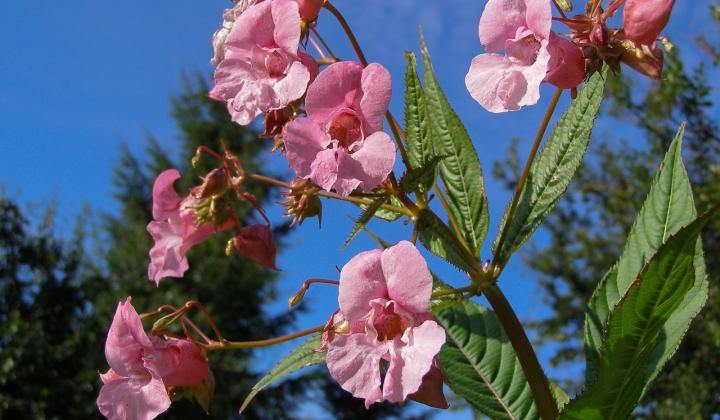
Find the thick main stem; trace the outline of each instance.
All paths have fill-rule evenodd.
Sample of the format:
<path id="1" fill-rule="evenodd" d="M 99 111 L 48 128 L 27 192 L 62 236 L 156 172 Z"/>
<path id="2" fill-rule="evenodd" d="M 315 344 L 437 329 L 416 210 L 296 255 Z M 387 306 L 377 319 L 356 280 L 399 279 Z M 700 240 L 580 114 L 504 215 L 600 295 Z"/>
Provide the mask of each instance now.
<path id="1" fill-rule="evenodd" d="M 507 258 L 503 253 L 503 246 L 510 226 L 510 222 L 515 214 L 516 210 L 530 171 L 549 123 L 562 93 L 562 89 L 558 88 L 555 92 L 542 121 L 537 133 L 531 150 L 522 173 L 518 181 L 504 225 L 496 247 L 496 252 L 500 255 L 495 255 L 491 266 L 492 270 L 502 264 L 501 259 Z"/>
<path id="2" fill-rule="evenodd" d="M 483 292 L 499 319 L 514 349 L 532 392 L 540 417 L 544 420 L 555 420 L 558 416 L 557 405 L 551 391 L 549 382 L 540 364 L 522 325 L 501 290 L 495 285 L 483 288 Z"/>

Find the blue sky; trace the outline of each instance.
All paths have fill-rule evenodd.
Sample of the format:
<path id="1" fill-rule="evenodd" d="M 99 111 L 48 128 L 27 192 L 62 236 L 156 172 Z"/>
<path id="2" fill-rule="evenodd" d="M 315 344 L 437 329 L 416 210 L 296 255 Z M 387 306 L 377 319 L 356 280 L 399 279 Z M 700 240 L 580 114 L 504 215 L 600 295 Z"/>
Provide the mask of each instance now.
<path id="1" fill-rule="evenodd" d="M 180 71 L 210 73 L 210 38 L 229 2 L 218 0 L 197 0 L 104 2 L 93 0 L 62 2 L 42 0 L 38 2 L 11 1 L 0 16 L 0 57 L 0 156 L 0 181 L 8 192 L 24 201 L 37 202 L 57 197 L 61 218 L 69 220 L 88 202 L 96 211 L 115 212 L 119 207 L 112 197 L 112 170 L 118 158 L 120 143 L 141 152 L 147 133 L 152 133 L 171 154 L 176 151 L 177 128 L 170 116 L 169 98 L 180 91 Z M 510 195 L 489 176 L 493 161 L 504 155 L 510 137 L 520 136 L 522 151 L 527 149 L 544 110 L 552 88 L 544 87 L 541 104 L 518 112 L 496 115 L 487 113 L 474 102 L 464 87 L 464 76 L 472 56 L 482 52 L 477 37 L 477 24 L 485 2 L 476 0 L 335 0 L 335 4 L 346 15 L 369 59 L 384 64 L 395 78 L 392 111 L 401 118 L 402 80 L 405 50 L 417 51 L 417 28 L 422 25 L 440 81 L 473 138 L 485 171 L 491 214 L 490 241 Z M 341 266 L 356 253 L 375 246 L 362 235 L 343 252 L 339 250 L 351 227 L 348 217 L 358 215 L 356 207 L 327 202 L 321 231 L 312 219 L 295 231 L 290 239 L 292 245 L 280 257 L 283 297 L 292 294 L 303 279 L 310 277 L 336 277 L 335 265 Z M 529 274 L 516 257 L 503 275 L 500 285 L 523 319 L 533 319 L 547 314 Z M 701 28 L 708 23 L 706 13 L 710 0 L 678 3 L 667 33 L 684 49 L 687 60 L 697 61 L 701 56 L 690 44 L 694 33 L 686 28 Z M 298 322 L 298 328 L 320 324 L 336 307 L 336 290 L 322 285 L 308 292 L 312 310 Z M 354 55 L 330 15 L 322 14 L 318 28 L 339 56 L 349 58 Z M 392 242 L 409 237 L 409 229 L 377 221 L 370 226 Z M 430 255 L 430 267 L 449 282 L 462 286 L 463 276 Z M 603 120 L 596 133 L 633 138 L 633 130 Z M 274 156 L 271 165 L 277 169 L 286 163 Z M 269 310 L 284 310 L 284 298 Z M 280 356 L 274 349 L 268 357 L 275 360 Z M 717 87 L 716 72 L 709 80 Z M 573 372 L 551 372 L 560 376 Z M 276 207 L 270 214 L 280 215 Z"/>

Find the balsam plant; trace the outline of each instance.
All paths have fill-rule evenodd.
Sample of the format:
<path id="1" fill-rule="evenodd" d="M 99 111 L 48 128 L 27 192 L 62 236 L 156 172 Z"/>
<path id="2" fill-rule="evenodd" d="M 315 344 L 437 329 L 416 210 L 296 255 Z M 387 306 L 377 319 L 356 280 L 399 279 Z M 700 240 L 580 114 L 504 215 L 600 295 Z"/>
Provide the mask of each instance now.
<path id="1" fill-rule="evenodd" d="M 659 168 L 645 202 L 629 234 L 623 255 L 598 283 L 586 310 L 585 339 L 587 362 L 585 386 L 572 398 L 547 378 L 520 321 L 501 290 L 503 271 L 511 257 L 539 228 L 567 188 L 583 160 L 602 101 L 606 80 L 621 70 L 622 63 L 650 77 L 661 77 L 663 53 L 657 41 L 671 14 L 673 0 L 588 0 L 579 14 L 569 17 L 574 5 L 568 0 L 489 0 L 479 21 L 480 42 L 487 52 L 474 57 L 465 80 L 470 95 L 489 112 L 507 112 L 537 103 L 542 82 L 557 87 L 540 125 L 513 194 L 491 243 L 492 258 L 480 256 L 491 223 L 481 163 L 471 138 L 438 83 L 426 45 L 420 40 L 421 58 L 406 52 L 404 125 L 388 110 L 393 78 L 380 63 L 369 63 L 348 23 L 336 6 L 325 0 L 240 0 L 223 15 L 223 24 L 213 36 L 215 82 L 209 96 L 226 103 L 232 121 L 245 126 L 263 114 L 265 133 L 298 177 L 288 182 L 245 170 L 241 161 L 229 151 L 199 147 L 193 160 L 214 159 L 218 165 L 182 198 L 172 185 L 182 175 L 174 169 L 160 173 L 153 187 L 153 219 L 147 227 L 155 242 L 147 275 L 161 287 L 162 278 L 184 276 L 191 247 L 227 230 L 233 232 L 226 245 L 229 258 L 235 252 L 267 268 L 275 270 L 275 245 L 269 220 L 247 185 L 262 182 L 283 189 L 285 213 L 296 224 L 322 215 L 322 199 L 342 200 L 358 206 L 361 212 L 345 244 L 353 239 L 373 217 L 413 225 L 410 239 L 391 244 L 378 239 L 381 248 L 357 254 L 341 269 L 339 279 L 308 278 L 289 300 L 290 309 L 300 302 L 312 284 L 338 285 L 338 306 L 327 307 L 327 324 L 281 337 L 257 341 L 228 341 L 205 307 L 196 301 L 137 314 L 129 298 L 120 303 L 108 335 L 105 351 L 110 370 L 100 376 L 104 385 L 96 402 L 101 413 L 112 419 L 151 419 L 165 411 L 175 398 L 192 397 L 208 411 L 214 387 L 206 353 L 266 346 L 310 336 L 268 373 L 241 404 L 241 413 L 261 389 L 306 366 L 325 364 L 338 385 L 370 406 L 376 402 L 414 400 L 440 409 L 449 407 L 442 390 L 445 383 L 474 409 L 491 418 L 627 418 L 676 348 L 708 296 L 700 232 L 716 211 L 696 215 L 690 183 L 681 158 L 683 128 L 679 130 Z M 320 9 L 339 21 L 358 59 L 341 61 L 321 35 Z M 417 248 L 418 243 L 462 272 L 468 279 L 466 286 L 454 289 L 432 274 Z M 264 222 L 243 227 L 234 215 L 238 205 L 254 206 Z M 568 89 L 573 100 L 542 143 L 562 94 Z M 609 28 L 606 22 L 622 8 L 623 28 Z M 566 26 L 568 36 L 552 31 L 553 19 Z M 489 309 L 472 299 L 482 294 L 490 304 Z M 149 336 L 141 322 L 153 321 Z M 395 175 L 397 155 L 404 169 Z"/>

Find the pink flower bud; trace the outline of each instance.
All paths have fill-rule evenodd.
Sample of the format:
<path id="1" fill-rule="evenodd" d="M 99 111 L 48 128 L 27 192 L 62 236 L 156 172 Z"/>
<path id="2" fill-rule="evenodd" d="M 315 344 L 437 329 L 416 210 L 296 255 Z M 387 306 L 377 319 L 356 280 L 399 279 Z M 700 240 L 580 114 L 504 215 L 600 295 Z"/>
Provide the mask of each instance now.
<path id="1" fill-rule="evenodd" d="M 155 346 L 158 355 L 157 360 L 158 368 L 158 372 L 162 377 L 165 386 L 188 387 L 202 383 L 210 373 L 206 357 L 197 345 L 187 340 L 169 339 L 165 341 L 158 340 Z"/>
<path id="2" fill-rule="evenodd" d="M 267 268 L 276 269 L 276 245 L 269 225 L 263 224 L 255 224 L 257 225 L 246 226 L 238 230 L 238 232 L 232 239 L 232 243 L 237 252 L 255 262 Z"/>
<path id="3" fill-rule="evenodd" d="M 301 19 L 306 21 L 311 22 L 316 20 L 320 11 L 320 10 L 325 2 L 325 0 L 297 0 L 299 5 L 299 11 Z"/>
<path id="4" fill-rule="evenodd" d="M 654 44 L 660 33 L 666 25 L 669 19 L 674 4 L 674 0 L 627 0 L 624 7 L 623 17 L 624 33 L 630 39 L 639 44 L 649 45 Z"/>

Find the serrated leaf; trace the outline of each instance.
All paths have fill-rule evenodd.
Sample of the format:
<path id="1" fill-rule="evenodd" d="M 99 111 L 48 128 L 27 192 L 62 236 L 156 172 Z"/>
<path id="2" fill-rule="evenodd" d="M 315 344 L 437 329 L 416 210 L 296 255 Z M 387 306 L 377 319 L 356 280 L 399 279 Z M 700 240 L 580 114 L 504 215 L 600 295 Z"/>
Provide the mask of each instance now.
<path id="1" fill-rule="evenodd" d="M 424 41 L 421 36 L 421 46 L 423 58 L 423 69 L 425 85 L 425 96 L 435 150 L 437 154 L 445 157 L 439 164 L 440 172 L 448 197 L 448 205 L 459 224 L 463 234 L 473 253 L 477 255 L 486 236 L 489 224 L 489 217 L 482 168 L 476 151 L 464 125 L 451 107 L 439 85 L 432 66 L 430 56 Z"/>
<path id="2" fill-rule="evenodd" d="M 502 248 L 498 250 L 500 234 L 495 239 L 493 246 L 493 253 L 501 261 L 508 259 L 512 253 L 522 246 L 543 222 L 566 190 L 580 164 L 587 149 L 593 125 L 602 101 L 607 71 L 607 67 L 604 71 L 596 73 L 585 84 L 561 118 L 531 167 L 528 178 L 521 193 L 521 197 L 512 220 L 508 221 L 509 205 L 503 216 L 499 232 L 503 231 L 506 223 L 510 223 Z"/>
<path id="3" fill-rule="evenodd" d="M 381 197 L 376 199 L 370 204 L 365 208 L 363 212 L 356 222 L 350 234 L 344 243 L 341 249 L 345 249 L 347 246 L 357 235 L 365 226 L 380 208 L 385 201 L 387 197 Z"/>
<path id="4" fill-rule="evenodd" d="M 442 157 L 434 157 L 418 168 L 411 168 L 404 174 L 400 181 L 401 187 L 406 193 L 421 191 L 427 192 L 431 189 L 435 182 L 438 164 L 442 159 Z"/>
<path id="5" fill-rule="evenodd" d="M 446 330 L 447 340 L 439 355 L 440 364 L 449 386 L 454 392 L 468 401 L 472 408 L 494 419 L 534 419 L 538 417 L 531 390 L 525 378 L 522 368 L 516 355 L 495 314 L 491 311 L 468 300 L 465 300 L 450 307 L 434 312 L 436 319 Z"/>
<path id="6" fill-rule="evenodd" d="M 244 411 L 255 396 L 262 390 L 273 383 L 282 378 L 293 373 L 302 368 L 314 365 L 325 363 L 326 353 L 314 351 L 321 346 L 321 334 L 315 334 L 293 350 L 267 373 L 258 383 L 254 385 L 251 391 L 244 401 L 240 409 L 240 414 Z"/>
<path id="7" fill-rule="evenodd" d="M 603 278 L 596 289 L 590 301 L 585 320 L 585 344 L 587 360 L 586 378 L 589 385 L 595 381 L 598 368 L 599 354 L 602 344 L 602 334 L 610 314 L 621 297 L 632 284 L 640 270 L 655 253 L 669 236 L 695 219 L 696 214 L 690 182 L 681 157 L 683 127 L 681 127 L 662 162 L 646 199 L 630 231 L 624 251 L 618 262 Z M 701 241 L 698 240 L 695 259 L 696 275 L 693 287 L 686 296 L 679 310 L 674 312 L 663 329 L 663 340 L 658 344 L 648 365 L 645 377 L 645 389 L 650 384 L 678 347 L 693 318 L 699 313 L 707 298 L 708 290 Z"/>
<path id="8" fill-rule="evenodd" d="M 692 288 L 695 281 L 696 246 L 701 230 L 714 214 L 707 213 L 668 238 L 658 251 L 643 268 L 612 311 L 602 338 L 603 345 L 600 352 L 597 380 L 579 397 L 568 404 L 562 414 L 562 418 L 583 419 L 624 419 L 630 415 L 641 397 L 646 384 L 646 370 L 655 349 L 663 340 L 662 333 L 664 326 Z"/>
<path id="9" fill-rule="evenodd" d="M 432 159 L 433 153 L 430 126 L 427 117 L 426 103 L 422 86 L 417 71 L 417 63 L 415 55 L 411 52 L 406 52 L 407 62 L 405 76 L 405 125 L 406 131 L 407 153 L 411 169 L 421 167 Z"/>
<path id="10" fill-rule="evenodd" d="M 434 254 L 442 258 L 461 270 L 469 272 L 474 270 L 467 262 L 472 258 L 465 249 L 434 213 L 428 210 L 424 210 L 420 214 L 416 224 L 416 228 L 420 240 L 427 249 Z"/>
<path id="11" fill-rule="evenodd" d="M 375 211 L 373 216 L 380 219 L 387 221 L 394 221 L 404 216 L 405 215 L 389 210 L 380 208 Z M 391 205 L 398 207 L 403 207 L 404 205 L 397 197 L 391 196 L 389 201 Z M 359 207 L 364 211 L 368 209 L 368 205 L 360 205 Z"/>

